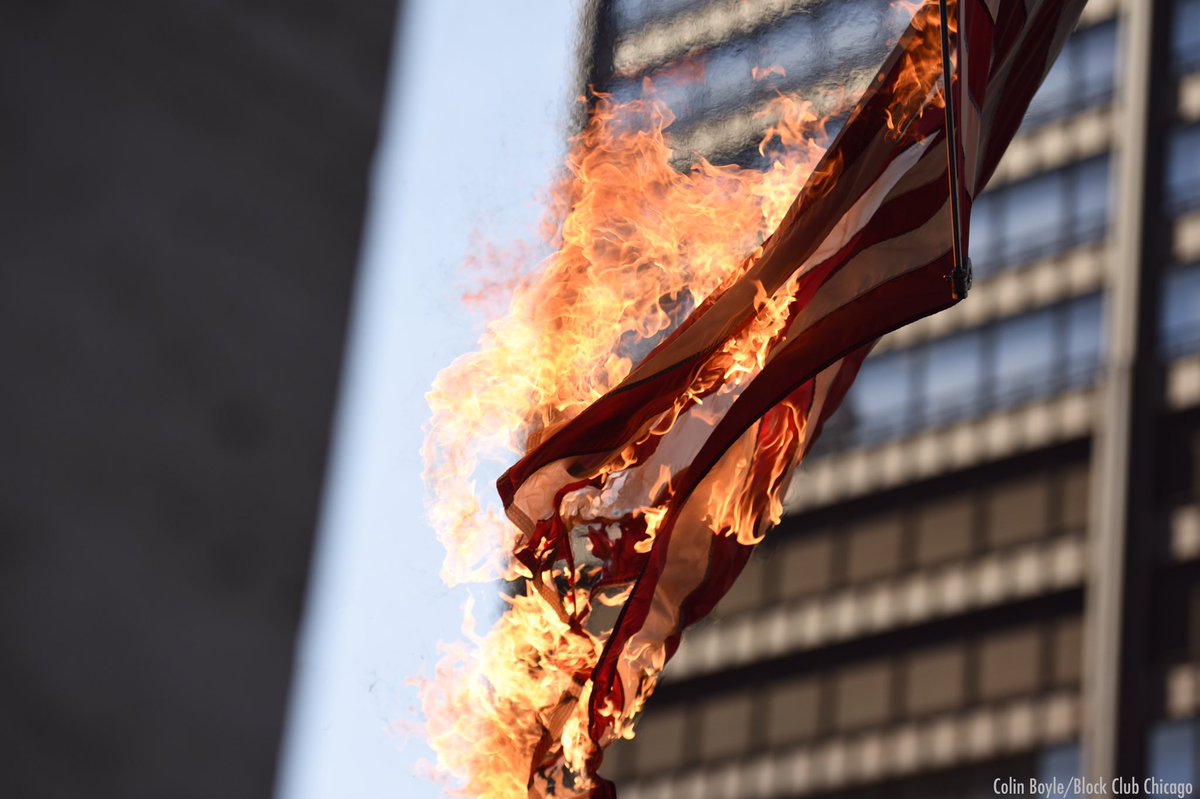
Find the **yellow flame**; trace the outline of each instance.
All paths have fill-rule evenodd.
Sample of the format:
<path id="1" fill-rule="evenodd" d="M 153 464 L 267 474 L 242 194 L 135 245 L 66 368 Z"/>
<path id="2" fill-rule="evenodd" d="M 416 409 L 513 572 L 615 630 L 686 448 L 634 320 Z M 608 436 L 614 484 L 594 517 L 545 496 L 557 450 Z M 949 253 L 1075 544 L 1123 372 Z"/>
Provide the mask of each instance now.
<path id="1" fill-rule="evenodd" d="M 769 112 L 773 123 L 759 150 L 775 157 L 768 170 L 714 165 L 702 159 L 687 172 L 676 171 L 664 132 L 674 117 L 650 91 L 645 99 L 619 106 L 599 94 L 587 126 L 571 142 L 564 175 L 552 193 L 548 239 L 555 252 L 534 272 L 514 278 L 508 311 L 488 324 L 477 351 L 457 360 L 439 375 L 428 397 L 432 413 L 423 450 L 430 520 L 447 552 L 441 575 L 449 585 L 503 579 L 507 585 L 505 613 L 485 635 L 476 634 L 468 612 L 467 641 L 445 647 L 433 678 L 421 682 L 423 709 L 440 772 L 462 797 L 494 799 L 587 795 L 586 763 L 593 747 L 588 735 L 589 674 L 611 630 L 588 623 L 594 599 L 599 605 L 620 604 L 628 589 L 595 596 L 580 588 L 565 565 L 534 575 L 510 557 L 519 532 L 503 516 L 482 473 L 507 465 L 621 381 L 645 353 L 707 295 L 751 265 L 825 152 L 825 122 L 808 102 L 787 95 L 775 99 Z M 782 490 L 804 418 L 787 405 L 788 417 L 769 431 L 775 459 L 762 479 L 747 481 L 742 456 L 732 449 L 713 475 L 704 522 L 712 531 L 752 545 L 782 513 Z M 685 398 L 644 432 L 645 437 L 667 433 L 685 406 L 716 384 L 732 391 L 758 373 L 787 316 L 791 285 L 770 296 L 760 288 L 755 319 L 739 336 L 711 358 Z M 615 736 L 633 737 L 633 718 L 653 689 L 665 655 L 651 646 L 635 659 L 643 665 L 630 710 L 606 706 Z M 927 98 L 940 74 L 940 49 L 927 58 L 909 58 L 899 104 Z M 602 489 L 582 489 L 563 498 L 563 518 L 595 519 L 606 500 Z M 527 781 L 549 731 L 565 769 L 577 778 L 570 789 L 553 773 Z M 648 551 L 666 509 L 658 504 L 633 510 L 647 528 L 637 551 Z M 924 36 L 937 36 L 937 1 L 928 0 L 921 8 Z M 637 459 L 631 450 L 603 468 L 610 475 Z M 672 474 L 664 469 L 651 495 L 669 494 Z M 778 73 L 777 68 L 755 69 L 755 78 Z"/>

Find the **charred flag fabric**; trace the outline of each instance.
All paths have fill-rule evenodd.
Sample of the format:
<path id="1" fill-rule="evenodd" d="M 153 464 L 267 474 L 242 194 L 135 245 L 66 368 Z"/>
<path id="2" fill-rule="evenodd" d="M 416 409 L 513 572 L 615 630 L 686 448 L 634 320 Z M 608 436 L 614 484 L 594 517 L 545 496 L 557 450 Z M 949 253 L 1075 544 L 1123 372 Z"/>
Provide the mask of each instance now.
<path id="1" fill-rule="evenodd" d="M 966 250 L 970 204 L 992 176 L 1033 95 L 1078 19 L 1085 0 L 961 0 L 948 6 L 954 62 L 950 120 L 944 95 L 939 3 L 921 6 L 772 237 L 615 388 L 558 429 L 542 432 L 497 484 L 507 515 L 523 532 L 515 555 L 533 587 L 580 636 L 594 626 L 589 616 L 601 603 L 621 608 L 596 664 L 578 674 L 559 708 L 546 708 L 542 740 L 530 757 L 530 795 L 554 794 L 556 763 L 561 772 L 563 708 L 586 702 L 590 750 L 586 772 L 567 777 L 598 797 L 615 796 L 615 788 L 597 774 L 605 745 L 627 733 L 688 626 L 710 612 L 736 579 L 755 545 L 782 513 L 783 496 L 796 468 L 844 397 L 869 350 L 881 335 L 962 300 L 967 282 L 954 246 L 947 124 L 955 126 L 961 249 Z"/>

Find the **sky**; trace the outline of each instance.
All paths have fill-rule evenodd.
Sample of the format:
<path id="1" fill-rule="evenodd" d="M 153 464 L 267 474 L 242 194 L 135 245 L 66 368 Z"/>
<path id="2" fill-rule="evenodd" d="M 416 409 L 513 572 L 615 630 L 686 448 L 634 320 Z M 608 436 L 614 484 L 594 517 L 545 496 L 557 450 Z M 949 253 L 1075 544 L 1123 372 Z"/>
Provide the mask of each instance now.
<path id="1" fill-rule="evenodd" d="M 457 300 L 468 280 L 461 267 L 473 239 L 500 243 L 533 237 L 542 212 L 538 197 L 562 164 L 573 97 L 579 0 L 461 1 L 409 0 L 397 34 L 383 128 L 374 166 L 369 212 L 349 334 L 331 456 L 279 774 L 277 799 L 420 799 L 442 795 L 432 782 L 415 775 L 417 760 L 431 755 L 405 728 L 415 721 L 416 694 L 406 678 L 432 672 L 438 641 L 457 639 L 465 593 L 447 589 L 437 576 L 444 552 L 424 519 L 419 450 L 428 410 L 423 396 L 438 371 L 473 346 L 480 324 Z"/>

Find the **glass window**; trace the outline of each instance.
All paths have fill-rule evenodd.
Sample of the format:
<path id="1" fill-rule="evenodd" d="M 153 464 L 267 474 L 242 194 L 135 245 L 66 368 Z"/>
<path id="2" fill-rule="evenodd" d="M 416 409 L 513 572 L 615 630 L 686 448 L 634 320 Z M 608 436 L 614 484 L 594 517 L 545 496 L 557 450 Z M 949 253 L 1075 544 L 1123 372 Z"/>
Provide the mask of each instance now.
<path id="1" fill-rule="evenodd" d="M 1038 778 L 1040 782 L 1045 783 L 1056 782 L 1068 787 L 1073 779 L 1082 775 L 1081 752 L 1079 744 L 1069 744 L 1044 751 L 1038 756 Z M 1062 799 L 1073 799 L 1077 795 L 1068 789 L 1067 796 Z"/>
<path id="2" fill-rule="evenodd" d="M 1200 125 L 1176 130 L 1172 136 L 1168 146 L 1166 185 L 1168 205 L 1177 213 L 1195 206 L 1200 199 Z"/>
<path id="3" fill-rule="evenodd" d="M 1102 295 L 1094 294 L 972 330 L 964 331 L 906 350 L 891 352 L 867 359 L 840 412 L 834 416 L 818 444 L 822 453 L 871 443 L 981 415 L 995 408 L 1015 405 L 1094 382 L 1105 346 L 1102 319 Z M 1188 277 L 1190 289 L 1172 288 L 1182 298 L 1171 308 L 1188 308 L 1194 320 L 1200 309 L 1200 265 Z"/>
<path id="4" fill-rule="evenodd" d="M 996 330 L 996 344 L 994 372 L 992 376 L 993 394 L 998 403 L 1003 404 L 1025 401 L 1035 395 L 1045 393 L 1052 378 L 1055 367 L 1056 340 L 1052 314 L 1046 310 L 1003 321 Z"/>
<path id="5" fill-rule="evenodd" d="M 1074 301 L 1065 307 L 1066 319 L 1066 338 L 1064 376 L 1068 386 L 1076 386 L 1090 383 L 1100 363 L 1100 357 L 1104 350 L 1104 330 L 1102 322 L 1102 298 L 1097 294 Z"/>
<path id="6" fill-rule="evenodd" d="M 926 359 L 921 396 L 921 410 L 925 423 L 938 424 L 966 417 L 976 410 L 983 393 L 983 364 L 981 338 L 978 331 L 970 331 L 931 343 L 926 350 Z"/>
<path id="7" fill-rule="evenodd" d="M 705 83 L 707 90 L 704 104 L 710 108 L 734 103 L 746 93 L 752 70 L 757 63 L 748 45 L 724 47 L 710 57 L 705 69 Z"/>
<path id="8" fill-rule="evenodd" d="M 613 102 L 619 104 L 627 103 L 640 98 L 642 94 L 641 83 L 637 81 L 620 81 L 611 85 L 607 90 L 611 93 Z"/>
<path id="9" fill-rule="evenodd" d="M 1075 235 L 1080 240 L 1087 240 L 1102 233 L 1107 224 L 1110 195 L 1109 157 L 1105 156 L 1083 162 L 1076 167 L 1074 173 L 1075 184 L 1073 188 L 1075 215 Z"/>
<path id="10" fill-rule="evenodd" d="M 733 39 L 692 57 L 687 66 L 669 64 L 648 72 L 660 98 L 667 102 L 680 124 L 690 124 L 704 116 L 739 107 L 771 96 L 775 89 L 793 91 L 825 82 L 838 86 L 844 85 L 848 71 L 860 69 L 875 69 L 887 55 L 889 41 L 894 41 L 911 19 L 911 11 L 897 13 L 887 0 L 827 0 L 765 26 L 761 31 Z M 647 0 L 622 0 L 616 4 L 616 22 L 627 29 L 669 17 L 672 13 L 697 4 L 696 0 L 671 0 L 652 10 Z M 611 89 L 617 101 L 635 98 L 641 94 L 641 77 L 616 82 Z M 754 67 L 766 68 L 779 65 L 787 74 L 756 81 L 751 74 Z"/>
<path id="11" fill-rule="evenodd" d="M 1010 256 L 1007 260 L 1015 260 L 1019 254 L 1031 257 L 1046 251 L 1062 239 L 1065 229 L 1065 212 L 1067 208 L 1067 183 L 1063 170 L 1040 175 L 1005 188 L 1005 209 L 1003 227 L 1004 244 Z"/>
<path id="12" fill-rule="evenodd" d="M 653 95 L 644 94 L 644 77 L 639 77 L 614 81 L 606 89 L 612 96 L 614 103 L 623 104 L 651 96 L 665 103 L 677 119 L 687 118 L 701 108 L 708 90 L 708 61 L 698 62 L 675 63 L 649 73 L 645 76 L 653 85 Z"/>
<path id="13" fill-rule="evenodd" d="M 1109 101 L 1112 97 L 1117 70 L 1116 22 L 1110 22 L 1085 28 L 1075 33 L 1067 42 L 1031 102 L 1022 125 L 1026 128 L 1032 128 L 1054 119 Z"/>
<path id="14" fill-rule="evenodd" d="M 1089 28 L 1079 34 L 1077 38 L 1079 66 L 1080 95 L 1083 102 L 1090 105 L 1106 101 L 1112 96 L 1117 70 L 1118 53 L 1115 21 Z"/>
<path id="15" fill-rule="evenodd" d="M 845 410 L 851 414 L 851 422 L 856 429 L 861 440 L 872 439 L 896 432 L 907 419 L 911 408 L 912 386 L 912 352 L 901 351 L 870 357 L 863 365 L 847 397 Z"/>
<path id="16" fill-rule="evenodd" d="M 985 192 L 973 202 L 970 214 L 968 249 L 976 275 L 980 277 L 990 271 L 1000 261 L 997 257 L 998 235 L 997 205 L 993 193 Z"/>
<path id="17" fill-rule="evenodd" d="M 1198 740 L 1196 722 L 1193 718 L 1188 720 L 1160 723 L 1150 733 L 1148 763 L 1150 774 L 1162 783 L 1191 784 L 1197 779 L 1196 763 L 1200 761 L 1200 744 Z M 1164 797 L 1169 794 L 1147 792 L 1146 797 Z"/>
<path id="18" fill-rule="evenodd" d="M 789 81 L 802 83 L 815 79 L 821 70 L 827 55 L 822 38 L 815 36 L 815 27 L 811 18 L 806 15 L 798 15 L 785 21 L 762 36 L 757 51 L 757 67 L 781 66 L 786 72 Z M 750 77 L 749 70 L 743 78 L 742 92 L 746 91 Z"/>
<path id="19" fill-rule="evenodd" d="M 1026 119 L 1038 122 L 1047 120 L 1060 111 L 1060 107 L 1069 102 L 1072 90 L 1078 79 L 1078 72 L 1073 55 L 1074 39 L 1068 41 L 1058 58 L 1053 65 L 1032 99 L 1026 114 Z"/>
<path id="20" fill-rule="evenodd" d="M 1027 262 L 1065 248 L 1102 237 L 1107 226 L 1111 192 L 1109 158 L 1105 155 L 986 192 L 978 198 L 972 210 L 970 247 L 973 260 L 981 275 L 1005 267 Z"/>
<path id="21" fill-rule="evenodd" d="M 1172 38 L 1172 50 L 1177 70 L 1182 72 L 1192 70 L 1200 65 L 1200 0 L 1178 0 L 1175 5 L 1171 28 Z"/>
<path id="22" fill-rule="evenodd" d="M 653 20 L 663 19 L 692 7 L 700 5 L 703 0 L 614 0 L 613 7 L 614 20 L 618 29 L 624 31 L 647 23 Z"/>
<path id="23" fill-rule="evenodd" d="M 822 22 L 820 33 L 825 47 L 828 68 L 843 70 L 856 66 L 862 61 L 862 54 L 876 50 L 882 38 L 882 12 L 885 7 L 871 0 L 843 0 L 843 2 L 831 4 Z"/>
<path id="24" fill-rule="evenodd" d="M 1161 310 L 1160 331 L 1164 353 L 1169 356 L 1177 356 L 1200 348 L 1200 264 L 1188 268 L 1172 270 L 1164 280 Z"/>

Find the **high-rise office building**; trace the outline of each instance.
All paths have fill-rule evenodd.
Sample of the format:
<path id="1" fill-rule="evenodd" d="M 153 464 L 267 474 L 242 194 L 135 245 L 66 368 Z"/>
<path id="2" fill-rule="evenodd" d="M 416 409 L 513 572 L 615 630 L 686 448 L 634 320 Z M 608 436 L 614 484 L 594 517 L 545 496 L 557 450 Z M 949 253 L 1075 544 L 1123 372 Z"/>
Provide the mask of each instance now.
<path id="1" fill-rule="evenodd" d="M 175 796 L 263 799 L 271 795 L 323 477 L 372 159 L 382 111 L 397 3 L 393 0 L 279 2 L 54 0 L 0 5 L 0 149 L 6 154 L 0 201 L 6 303 L 0 317 L 5 374 L 0 459 L 0 708 L 0 797 L 128 799 Z"/>
<path id="2" fill-rule="evenodd" d="M 689 631 L 638 727 L 636 739 L 613 746 L 605 764 L 626 799 L 693 797 L 994 797 L 1000 781 L 1089 775 L 1192 782 L 1200 777 L 1200 196 L 1200 0 L 1093 0 L 1040 90 L 988 190 L 974 205 L 971 240 L 976 285 L 965 303 L 883 338 L 789 494 L 785 520 L 770 533 L 712 619 Z M 694 155 L 752 166 L 766 121 L 757 113 L 774 90 L 820 93 L 841 80 L 864 81 L 904 20 L 887 0 L 610 0 L 594 4 L 590 81 L 619 99 L 635 96 L 647 76 L 678 116 L 668 133 L 683 168 Z M 772 81 L 752 81 L 751 67 L 785 67 Z"/>

